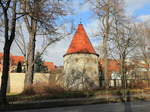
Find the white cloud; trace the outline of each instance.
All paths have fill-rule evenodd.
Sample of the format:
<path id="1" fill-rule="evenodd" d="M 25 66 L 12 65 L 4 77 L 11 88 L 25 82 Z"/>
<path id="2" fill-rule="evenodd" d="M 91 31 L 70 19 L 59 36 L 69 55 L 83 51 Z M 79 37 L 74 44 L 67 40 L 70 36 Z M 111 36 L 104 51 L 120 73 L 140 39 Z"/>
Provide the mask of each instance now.
<path id="1" fill-rule="evenodd" d="M 127 13 L 130 15 L 132 15 L 136 10 L 141 8 L 144 7 L 145 4 L 149 4 L 150 2 L 150 0 L 125 0 L 126 8 Z"/>
<path id="2" fill-rule="evenodd" d="M 72 7 L 74 10 L 75 15 L 76 14 L 81 13 L 87 11 L 91 10 L 90 9 L 90 6 L 92 6 L 88 3 L 90 2 L 84 2 L 84 0 L 76 0 L 72 1 Z"/>
<path id="3" fill-rule="evenodd" d="M 90 37 L 94 35 L 95 35 L 95 33 L 99 32 L 100 26 L 99 20 L 97 19 L 91 19 L 91 21 L 87 24 L 85 26 L 86 31 Z"/>
<path id="4" fill-rule="evenodd" d="M 150 15 L 141 15 L 143 16 L 139 16 L 138 19 L 138 20 L 142 21 L 146 21 L 150 20 Z"/>

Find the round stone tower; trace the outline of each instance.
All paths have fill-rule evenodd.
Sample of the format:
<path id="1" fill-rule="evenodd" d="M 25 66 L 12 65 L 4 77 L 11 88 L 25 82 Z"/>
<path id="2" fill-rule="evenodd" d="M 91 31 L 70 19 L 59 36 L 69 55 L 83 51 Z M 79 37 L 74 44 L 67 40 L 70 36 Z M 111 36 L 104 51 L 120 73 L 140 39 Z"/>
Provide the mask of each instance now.
<path id="1" fill-rule="evenodd" d="M 64 84 L 66 88 L 69 88 L 75 90 L 80 90 L 95 89 L 99 87 L 99 74 L 98 57 L 98 53 L 97 55 L 87 35 L 82 24 L 79 24 L 76 32 L 68 49 L 67 52 L 64 56 Z"/>

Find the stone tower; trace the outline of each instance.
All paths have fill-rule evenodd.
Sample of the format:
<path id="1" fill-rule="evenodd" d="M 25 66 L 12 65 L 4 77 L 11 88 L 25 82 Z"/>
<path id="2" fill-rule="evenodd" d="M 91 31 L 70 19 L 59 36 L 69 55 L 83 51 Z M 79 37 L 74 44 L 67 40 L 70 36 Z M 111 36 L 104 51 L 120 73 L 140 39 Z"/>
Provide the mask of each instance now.
<path id="1" fill-rule="evenodd" d="M 64 84 L 66 88 L 70 88 L 74 90 L 80 90 L 95 89 L 99 87 L 99 78 L 98 53 L 97 55 L 86 33 L 82 24 L 79 24 L 76 32 L 68 49 L 66 54 L 64 56 Z"/>

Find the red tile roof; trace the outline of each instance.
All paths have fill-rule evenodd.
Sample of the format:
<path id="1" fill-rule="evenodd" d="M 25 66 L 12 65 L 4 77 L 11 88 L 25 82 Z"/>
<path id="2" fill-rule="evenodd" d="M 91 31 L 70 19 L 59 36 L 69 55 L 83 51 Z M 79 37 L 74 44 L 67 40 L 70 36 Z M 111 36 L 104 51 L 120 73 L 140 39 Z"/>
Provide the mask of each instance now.
<path id="1" fill-rule="evenodd" d="M 139 61 L 135 60 L 131 61 L 134 62 L 132 63 L 138 67 L 147 69 L 150 68 L 149 64 L 143 63 Z"/>
<path id="2" fill-rule="evenodd" d="M 12 63 L 13 65 L 17 65 L 19 62 L 23 63 L 24 61 L 24 56 L 11 56 Z"/>
<path id="3" fill-rule="evenodd" d="M 79 53 L 85 53 L 96 54 L 97 55 L 89 39 L 85 30 L 84 29 L 83 25 L 81 24 L 79 24 L 77 30 L 69 47 L 66 54 L 64 56 L 68 54 Z"/>
<path id="4" fill-rule="evenodd" d="M 107 68 L 108 66 L 108 71 L 111 72 L 119 72 L 120 70 L 120 63 L 119 65 L 118 61 L 112 59 L 108 59 L 108 64 Z M 98 62 L 100 63 L 100 67 L 104 68 L 104 60 L 102 59 Z"/>
<path id="5" fill-rule="evenodd" d="M 10 58 L 12 66 L 13 65 L 17 65 L 19 61 L 20 62 L 23 63 L 24 61 L 24 57 L 22 56 L 14 56 L 11 54 L 10 53 Z M 0 53 L 0 60 L 4 59 L 3 58 L 3 53 Z"/>
<path id="6" fill-rule="evenodd" d="M 0 61 L 2 59 L 3 55 L 3 53 L 0 53 Z"/>
<path id="7" fill-rule="evenodd" d="M 107 68 L 108 66 L 108 71 L 111 72 L 120 72 L 121 67 L 119 61 L 120 60 L 108 59 L 108 64 Z M 132 61 L 131 60 L 132 64 L 127 64 L 125 65 L 126 69 L 131 70 L 135 68 L 135 66 L 138 68 L 145 68 L 146 69 L 150 67 L 146 64 L 142 63 L 139 61 Z M 100 66 L 100 68 L 104 69 L 104 59 L 100 59 L 102 60 L 99 60 Z"/>
<path id="8" fill-rule="evenodd" d="M 44 62 L 44 67 L 45 65 L 48 69 L 48 71 L 52 71 L 55 70 L 56 67 L 53 62 Z"/>
<path id="9" fill-rule="evenodd" d="M 0 53 L 0 57 L 3 56 L 3 53 Z"/>
<path id="10" fill-rule="evenodd" d="M 24 57 L 22 56 L 16 56 L 10 55 L 11 66 L 12 65 L 17 65 L 20 61 L 23 65 L 24 61 Z M 56 67 L 54 63 L 50 62 L 44 62 L 44 67 L 45 65 L 48 69 L 48 71 L 52 71 L 56 69 Z M 2 58 L 3 57 L 3 53 L 0 53 L 0 62 Z M 0 73 L 2 70 L 2 64 L 0 64 Z"/>

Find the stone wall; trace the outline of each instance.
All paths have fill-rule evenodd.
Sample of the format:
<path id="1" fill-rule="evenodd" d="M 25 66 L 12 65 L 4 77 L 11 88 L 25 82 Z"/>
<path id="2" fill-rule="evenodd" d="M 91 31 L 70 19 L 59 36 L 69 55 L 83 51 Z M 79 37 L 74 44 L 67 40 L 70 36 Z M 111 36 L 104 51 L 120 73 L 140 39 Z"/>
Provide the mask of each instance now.
<path id="1" fill-rule="evenodd" d="M 99 87 L 99 73 L 98 60 L 98 56 L 93 54 L 83 54 L 80 53 L 76 54 L 70 54 L 65 56 L 64 59 L 64 84 L 66 88 L 79 89 L 81 90 L 86 89 L 95 89 Z"/>
<path id="2" fill-rule="evenodd" d="M 10 73 L 9 77 L 8 86 L 8 92 L 13 93 L 21 93 L 22 92 L 24 88 L 24 84 L 25 74 L 23 73 Z M 35 73 L 34 78 L 34 84 L 37 83 L 37 84 L 40 83 L 44 83 L 42 82 L 47 83 L 51 80 L 49 80 L 50 74 L 48 73 Z M 1 77 L 2 73 L 0 73 L 0 85 L 1 83 Z"/>

